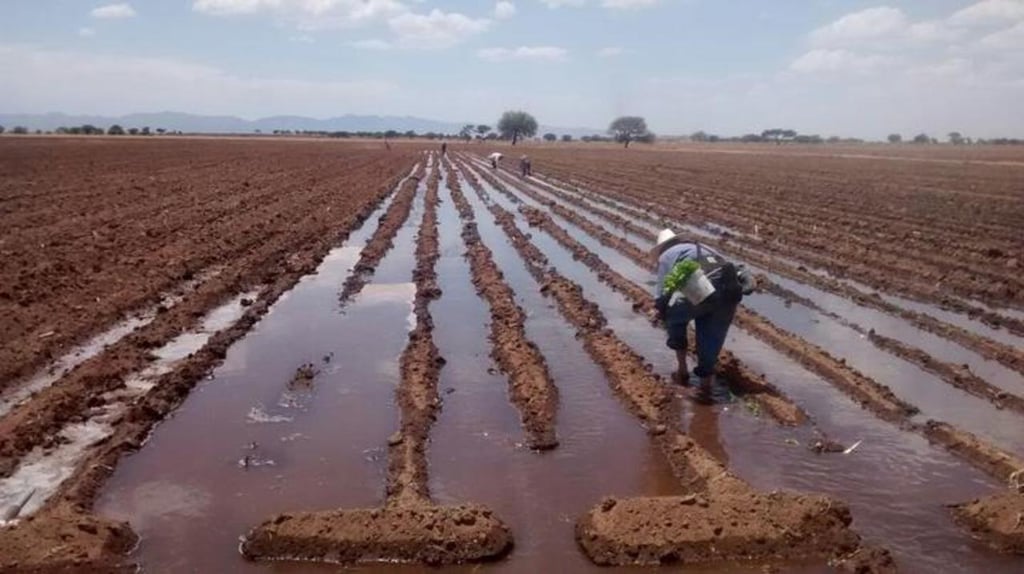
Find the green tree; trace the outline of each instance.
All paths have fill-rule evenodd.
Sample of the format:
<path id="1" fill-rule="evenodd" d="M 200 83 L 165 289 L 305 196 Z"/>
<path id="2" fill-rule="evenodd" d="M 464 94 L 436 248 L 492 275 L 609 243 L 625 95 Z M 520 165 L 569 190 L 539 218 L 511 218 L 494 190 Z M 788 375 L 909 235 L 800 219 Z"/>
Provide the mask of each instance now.
<path id="1" fill-rule="evenodd" d="M 119 136 L 121 135 L 125 135 L 125 131 L 121 125 L 113 124 L 107 131 L 107 135 L 115 135 Z"/>
<path id="2" fill-rule="evenodd" d="M 543 137 L 544 140 L 550 142 L 554 142 L 558 140 L 558 136 L 556 134 L 552 133 L 546 133 Z"/>
<path id="3" fill-rule="evenodd" d="M 535 118 L 531 115 L 523 111 L 505 111 L 498 124 L 498 130 L 503 138 L 512 140 L 512 145 L 516 145 L 519 139 L 533 137 L 536 133 L 538 128 L 538 124 Z"/>
<path id="4" fill-rule="evenodd" d="M 895 133 L 888 135 L 888 142 L 892 144 L 897 144 L 902 142 L 902 136 L 899 134 Z"/>
<path id="5" fill-rule="evenodd" d="M 653 141 L 653 135 L 649 132 L 644 118 L 636 116 L 622 116 L 614 120 L 610 125 L 608 131 L 618 143 L 623 143 L 627 149 L 632 141 L 649 140 Z"/>
<path id="6" fill-rule="evenodd" d="M 469 124 L 465 124 L 461 129 L 459 133 L 459 137 L 464 140 L 468 141 L 472 139 L 476 126 Z"/>
<path id="7" fill-rule="evenodd" d="M 698 131 L 690 135 L 690 139 L 695 142 L 704 142 L 708 141 L 708 134 L 703 131 Z"/>
<path id="8" fill-rule="evenodd" d="M 1 125 L 0 126 L 0 134 L 3 134 L 5 131 L 5 127 Z"/>
<path id="9" fill-rule="evenodd" d="M 488 125 L 481 124 L 476 126 L 476 132 L 478 137 L 482 139 L 489 133 L 492 131 L 492 127 Z"/>
<path id="10" fill-rule="evenodd" d="M 15 126 L 12 130 L 13 135 L 14 134 L 23 135 L 28 134 L 28 128 L 24 126 Z"/>
<path id="11" fill-rule="evenodd" d="M 573 136 L 568 134 L 565 134 L 561 136 L 561 141 L 566 142 L 572 142 L 573 140 Z"/>
<path id="12" fill-rule="evenodd" d="M 137 128 L 133 128 L 128 129 L 128 133 L 133 136 L 135 136 L 139 134 L 140 130 Z"/>
<path id="13" fill-rule="evenodd" d="M 921 133 L 914 137 L 913 143 L 918 144 L 926 144 L 931 143 L 932 139 L 926 133 Z"/>
<path id="14" fill-rule="evenodd" d="M 951 144 L 956 145 L 961 145 L 965 143 L 965 139 L 960 132 L 953 131 L 948 134 L 949 140 Z"/>

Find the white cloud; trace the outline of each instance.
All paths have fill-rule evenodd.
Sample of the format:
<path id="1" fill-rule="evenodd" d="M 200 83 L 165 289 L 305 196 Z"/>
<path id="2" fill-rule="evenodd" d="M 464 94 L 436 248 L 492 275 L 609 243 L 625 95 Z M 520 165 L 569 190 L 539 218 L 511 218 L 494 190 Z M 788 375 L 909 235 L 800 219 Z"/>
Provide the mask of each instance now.
<path id="1" fill-rule="evenodd" d="M 625 50 L 620 47 L 615 46 L 611 47 L 605 47 L 598 50 L 597 55 L 603 58 L 612 58 L 620 56 L 624 54 Z"/>
<path id="2" fill-rule="evenodd" d="M 389 18 L 408 12 L 409 8 L 400 0 L 193 0 L 193 11 L 215 16 L 228 16 L 269 14 L 280 20 L 303 29 L 323 29 L 356 27 L 384 21 Z"/>
<path id="3" fill-rule="evenodd" d="M 602 5 L 607 8 L 616 9 L 633 9 L 644 8 L 656 5 L 661 1 L 659 0 L 602 0 Z"/>
<path id="4" fill-rule="evenodd" d="M 78 36 L 85 38 L 90 38 L 95 36 L 96 32 L 93 28 L 85 27 L 81 27 L 78 31 Z"/>
<path id="5" fill-rule="evenodd" d="M 380 51 L 390 50 L 393 46 L 389 42 L 379 39 L 369 39 L 367 40 L 363 40 L 351 42 L 350 45 L 354 48 L 363 50 Z"/>
<path id="6" fill-rule="evenodd" d="M 508 19 L 515 15 L 517 11 L 514 3 L 507 1 L 500 1 L 496 3 L 494 10 L 494 17 L 497 19 Z"/>
<path id="7" fill-rule="evenodd" d="M 446 13 L 436 8 L 427 14 L 405 13 L 390 19 L 388 25 L 398 38 L 398 43 L 405 47 L 431 49 L 449 47 L 459 43 L 468 37 L 482 33 L 488 29 L 491 22 L 487 19 L 474 19 L 458 13 Z"/>
<path id="8" fill-rule="evenodd" d="M 540 2 L 544 4 L 549 8 L 558 8 L 564 6 L 580 6 L 585 4 L 585 0 L 540 0 Z"/>
<path id="9" fill-rule="evenodd" d="M 492 48 L 482 49 L 478 51 L 478 57 L 484 60 L 492 62 L 501 62 L 519 60 L 562 61 L 567 59 L 567 51 L 563 48 L 551 46 L 523 46 L 516 48 Z"/>
<path id="10" fill-rule="evenodd" d="M 486 31 L 492 22 L 486 18 L 473 18 L 460 13 L 443 11 L 436 8 L 427 13 L 416 13 L 410 4 L 421 4 L 422 0 L 282 0 L 193 0 L 193 10 L 215 16 L 230 16 L 267 14 L 279 21 L 302 30 L 313 30 L 359 28 L 385 24 L 397 38 L 386 44 L 409 48 L 446 48 L 457 44 L 466 38 Z M 382 49 L 384 41 L 354 42 L 353 46 L 366 49 Z M 514 6 L 509 2 L 499 2 L 495 11 L 508 13 L 508 4 L 514 12 Z"/>
<path id="11" fill-rule="evenodd" d="M 395 84 L 374 79 L 358 80 L 353 79 L 313 81 L 278 77 L 247 77 L 206 65 L 172 59 L 119 56 L 46 50 L 28 46 L 0 44 L 0 69 L 6 70 L 4 90 L 0 91 L 0 109 L 30 113 L 45 113 L 57 110 L 74 113 L 119 115 L 124 113 L 162 110 L 178 110 L 196 113 L 258 117 L 290 110 L 300 110 L 309 115 L 332 115 L 340 108 L 363 113 L 379 113 L 382 99 L 399 97 L 402 93 Z"/>
<path id="12" fill-rule="evenodd" d="M 829 24 L 813 31 L 810 35 L 811 43 L 817 46 L 840 46 L 859 43 L 870 40 L 886 37 L 905 30 L 908 25 L 908 20 L 905 14 L 899 9 L 886 6 L 882 6 L 848 14 Z"/>
<path id="13" fill-rule="evenodd" d="M 136 16 L 136 12 L 130 4 L 126 3 L 117 3 L 102 6 L 95 8 L 91 11 L 91 17 L 99 19 L 121 19 L 130 18 Z"/>
<path id="14" fill-rule="evenodd" d="M 987 35 L 980 39 L 979 43 L 981 47 L 988 49 L 1022 52 L 1024 49 L 1024 18 L 1011 28 L 1004 29 Z"/>
<path id="15" fill-rule="evenodd" d="M 802 55 L 789 66 L 792 71 L 803 73 L 832 72 L 858 72 L 862 73 L 876 70 L 881 67 L 892 63 L 892 59 L 879 55 L 862 55 L 843 49 L 832 50 L 826 49 L 814 49 Z"/>
<path id="16" fill-rule="evenodd" d="M 1024 0 L 983 0 L 958 11 L 951 16 L 950 21 L 955 24 L 962 25 L 968 25 L 1019 21 L 1024 19 Z"/>

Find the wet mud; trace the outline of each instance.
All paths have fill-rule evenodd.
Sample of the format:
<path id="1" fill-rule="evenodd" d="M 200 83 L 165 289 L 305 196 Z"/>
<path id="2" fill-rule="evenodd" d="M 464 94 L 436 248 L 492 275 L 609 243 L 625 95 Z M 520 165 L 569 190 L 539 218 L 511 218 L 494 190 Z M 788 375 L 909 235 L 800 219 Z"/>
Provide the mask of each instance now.
<path id="1" fill-rule="evenodd" d="M 401 382 L 396 392 L 401 416 L 400 429 L 388 439 L 388 461 L 385 505 L 379 509 L 342 510 L 297 514 L 279 514 L 251 531 L 242 543 L 241 551 L 248 559 L 271 560 L 309 560 L 340 563 L 382 562 L 404 561 L 431 564 L 450 564 L 497 559 L 512 548 L 511 532 L 489 509 L 474 505 L 447 507 L 433 505 L 430 497 L 426 451 L 431 429 L 441 404 L 438 388 L 439 374 L 445 363 L 433 340 L 434 323 L 429 309 L 430 303 L 441 296 L 435 266 L 440 256 L 437 218 L 439 169 L 435 168 L 428 179 L 424 212 L 417 241 L 416 254 L 414 311 L 417 323 L 400 358 Z"/>
<path id="2" fill-rule="evenodd" d="M 836 386 L 881 418 L 906 428 L 924 432 L 925 426 L 918 423 L 912 423 L 910 419 L 920 411 L 917 407 L 897 397 L 890 389 L 846 364 L 845 360 L 837 359 L 823 349 L 781 329 L 748 309 L 741 309 L 735 320 L 737 325 Z M 952 433 L 931 433 L 931 439 L 990 473 L 993 467 L 987 461 L 1013 456 L 965 432 L 942 422 L 942 428 L 954 429 Z M 626 249 L 618 249 L 624 240 L 612 236 L 605 231 L 591 227 L 588 233 L 604 235 L 606 244 L 628 256 L 641 266 L 645 265 L 645 258 Z M 972 440 L 958 440 L 954 437 L 970 436 Z"/>
<path id="3" fill-rule="evenodd" d="M 726 254 L 732 254 L 759 267 L 800 282 L 847 298 L 861 305 L 882 311 L 901 318 L 921 329 L 949 339 L 977 352 L 983 356 L 1024 374 L 1024 352 L 1014 346 L 979 335 L 959 326 L 944 322 L 925 313 L 894 304 L 878 293 L 868 293 L 849 284 L 829 276 L 810 272 L 802 266 L 785 263 L 782 258 L 765 253 L 755 246 L 738 244 L 731 235 L 727 234 L 721 239 L 702 237 L 702 241 Z M 597 215 L 614 222 L 618 216 L 608 210 L 601 210 L 588 207 Z M 634 212 L 649 223 L 666 223 L 652 216 L 652 212 Z M 664 208 L 651 204 L 649 208 L 663 210 L 684 217 L 686 213 L 669 207 Z M 588 208 L 579 202 L 566 198 L 577 206 Z M 653 243 L 654 233 L 648 232 L 647 236 Z"/>
<path id="4" fill-rule="evenodd" d="M 653 299 L 647 291 L 612 269 L 594 253 L 575 240 L 546 214 L 535 208 L 521 205 L 520 210 L 530 225 L 542 229 L 572 253 L 574 258 L 593 270 L 599 278 L 630 301 L 634 310 L 642 314 L 653 323 L 657 322 Z M 724 352 L 717 369 L 735 395 L 749 397 L 762 407 L 769 415 L 782 424 L 797 425 L 807 420 L 806 414 L 761 376 L 755 375 L 731 353 Z"/>
<path id="5" fill-rule="evenodd" d="M 110 422 L 113 434 L 89 448 L 84 458 L 37 514 L 0 529 L 0 547 L 26 550 L 29 559 L 38 549 L 20 545 L 15 541 L 58 533 L 77 522 L 105 525 L 106 530 L 96 526 L 97 533 L 113 530 L 133 539 L 132 532 L 121 524 L 97 518 L 89 512 L 99 492 L 124 454 L 137 450 L 146 442 L 154 426 L 182 403 L 196 384 L 225 359 L 229 347 L 244 336 L 268 311 L 271 305 L 314 268 L 330 249 L 373 212 L 376 203 L 382 202 L 402 173 L 409 168 L 398 163 L 391 181 L 376 180 L 375 193 L 363 195 L 361 207 L 333 212 L 324 209 L 322 200 L 317 211 L 293 211 L 280 223 L 291 230 L 287 236 L 267 235 L 260 244 L 206 283 L 199 290 L 146 326 L 74 369 L 68 376 L 0 420 L 4 430 L 0 445 L 3 477 L 11 475 L 24 455 L 36 447 L 49 448 L 58 430 L 71 422 L 87 419 L 91 410 L 102 406 L 108 397 L 116 397 L 131 373 L 141 371 L 152 360 L 148 351 L 163 346 L 199 320 L 207 310 L 222 302 L 226 295 L 258 280 L 265 285 L 257 296 L 248 300 L 241 318 L 210 336 L 203 347 L 147 385 L 148 389 Z M 56 567 L 77 560 L 80 568 L 92 569 L 123 562 L 124 543 L 110 544 L 105 537 L 84 537 L 85 551 L 70 544 L 53 546 L 45 559 Z M 12 551 L 3 555 L 0 568 L 27 559 Z M 332 203 L 348 201 L 334 190 Z M 380 178 L 380 166 L 367 165 Z M 41 564 L 40 572 L 50 568 Z"/>
<path id="6" fill-rule="evenodd" d="M 474 283 L 480 296 L 487 301 L 491 310 L 490 338 L 492 343 L 492 356 L 499 367 L 508 377 L 511 397 L 522 414 L 523 423 L 528 435 L 528 446 L 542 450 L 554 448 L 558 445 L 555 427 L 558 396 L 557 389 L 551 379 L 545 360 L 533 342 L 527 339 L 525 331 L 525 314 L 515 301 L 514 294 L 505 282 L 489 250 L 482 242 L 474 220 L 472 209 L 462 193 L 458 179 L 452 170 L 447 181 L 454 202 L 463 222 L 462 235 Z"/>
<path id="7" fill-rule="evenodd" d="M 539 283 L 542 292 L 553 299 L 564 318 L 576 328 L 577 336 L 593 359 L 604 371 L 612 388 L 631 412 L 641 420 L 670 463 L 678 479 L 692 492 L 706 493 L 715 509 L 728 513 L 727 508 L 735 508 L 753 523 L 764 522 L 765 527 L 776 517 L 768 504 L 757 503 L 751 513 L 752 498 L 760 496 L 742 481 L 730 474 L 716 458 L 678 430 L 679 402 L 659 376 L 606 326 L 606 321 L 598 306 L 584 298 L 580 287 L 549 267 L 546 258 L 517 226 L 512 214 L 490 202 L 488 208 Z M 577 539 L 585 553 L 598 564 L 651 564 L 652 554 L 642 553 L 639 548 L 655 548 L 656 560 L 667 559 L 686 551 L 697 538 L 684 536 L 667 542 L 659 514 L 641 511 L 643 524 L 630 524 L 627 518 L 637 513 L 628 511 L 606 523 L 594 523 L 594 514 L 621 504 L 624 509 L 634 506 L 663 513 L 668 506 L 693 504 L 698 498 L 692 495 L 683 498 L 607 500 L 577 523 Z M 769 495 L 779 502 L 778 511 L 807 515 L 807 522 L 791 526 L 804 530 L 795 531 L 796 538 L 820 537 L 819 542 L 801 546 L 788 539 L 786 544 L 773 544 L 774 556 L 795 559 L 808 557 L 831 558 L 851 553 L 859 547 L 861 538 L 849 529 L 849 515 L 840 502 L 822 497 L 813 505 L 812 498 L 801 495 Z M 753 549 L 768 542 L 761 535 L 748 531 L 745 536 L 740 534 L 730 548 L 718 552 L 710 551 L 711 543 L 687 555 L 688 561 L 711 562 L 727 559 L 743 559 L 745 553 L 756 554 Z M 650 508 L 653 499 L 657 508 Z"/>
<path id="8" fill-rule="evenodd" d="M 426 174 L 426 169 L 420 168 L 415 174 L 403 182 L 389 208 L 381 217 L 373 236 L 364 248 L 357 263 L 343 284 L 339 298 L 343 305 L 348 302 L 358 294 L 370 279 L 382 259 L 394 245 L 394 238 L 410 216 L 420 181 Z"/>
<path id="9" fill-rule="evenodd" d="M 1016 492 L 1008 492 L 975 500 L 955 506 L 952 510 L 958 522 L 974 536 L 999 552 L 1024 555 L 1024 493 Z"/>

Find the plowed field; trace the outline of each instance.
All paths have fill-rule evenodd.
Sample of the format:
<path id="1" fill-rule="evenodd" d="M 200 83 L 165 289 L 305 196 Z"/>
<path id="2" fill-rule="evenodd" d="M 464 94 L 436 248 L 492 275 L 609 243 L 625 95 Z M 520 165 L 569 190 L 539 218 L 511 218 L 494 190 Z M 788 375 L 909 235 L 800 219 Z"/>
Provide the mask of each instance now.
<path id="1" fill-rule="evenodd" d="M 1024 163 L 850 154 L 840 157 L 763 146 L 754 153 L 530 147 L 535 176 L 490 167 L 480 146 L 452 146 L 447 158 L 420 146 L 303 141 L 54 139 L 0 139 L 0 252 L 0 571 L 255 571 L 311 571 L 324 561 L 406 572 L 428 563 L 447 571 L 591 571 L 603 567 L 658 566 L 667 571 L 947 571 L 1018 572 L 1024 541 L 1021 495 L 1024 478 Z M 759 288 L 742 302 L 719 365 L 715 405 L 693 402 L 690 389 L 671 382 L 675 363 L 653 309 L 653 242 L 664 226 L 701 241 L 754 270 Z"/>

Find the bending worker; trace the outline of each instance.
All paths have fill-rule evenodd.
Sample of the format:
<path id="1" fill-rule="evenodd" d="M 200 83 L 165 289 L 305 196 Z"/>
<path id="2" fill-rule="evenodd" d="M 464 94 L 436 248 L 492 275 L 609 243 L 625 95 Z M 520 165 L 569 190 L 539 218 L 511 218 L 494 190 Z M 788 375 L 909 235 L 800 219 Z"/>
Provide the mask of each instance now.
<path id="1" fill-rule="evenodd" d="M 744 295 L 753 291 L 753 283 L 747 271 L 727 261 L 716 252 L 697 242 L 686 241 L 667 228 L 659 233 L 655 251 L 658 258 L 656 296 L 657 315 L 664 323 L 667 333 L 667 346 L 676 352 L 679 365 L 673 379 L 679 384 L 687 384 L 689 380 L 687 364 L 687 328 L 691 321 L 695 323 L 697 365 L 693 372 L 700 382 L 699 399 L 710 400 L 716 364 L 739 303 Z M 676 266 L 688 261 L 691 269 L 695 262 L 710 281 L 714 291 L 699 303 L 695 304 L 678 290 L 666 292 L 666 280 Z"/>

